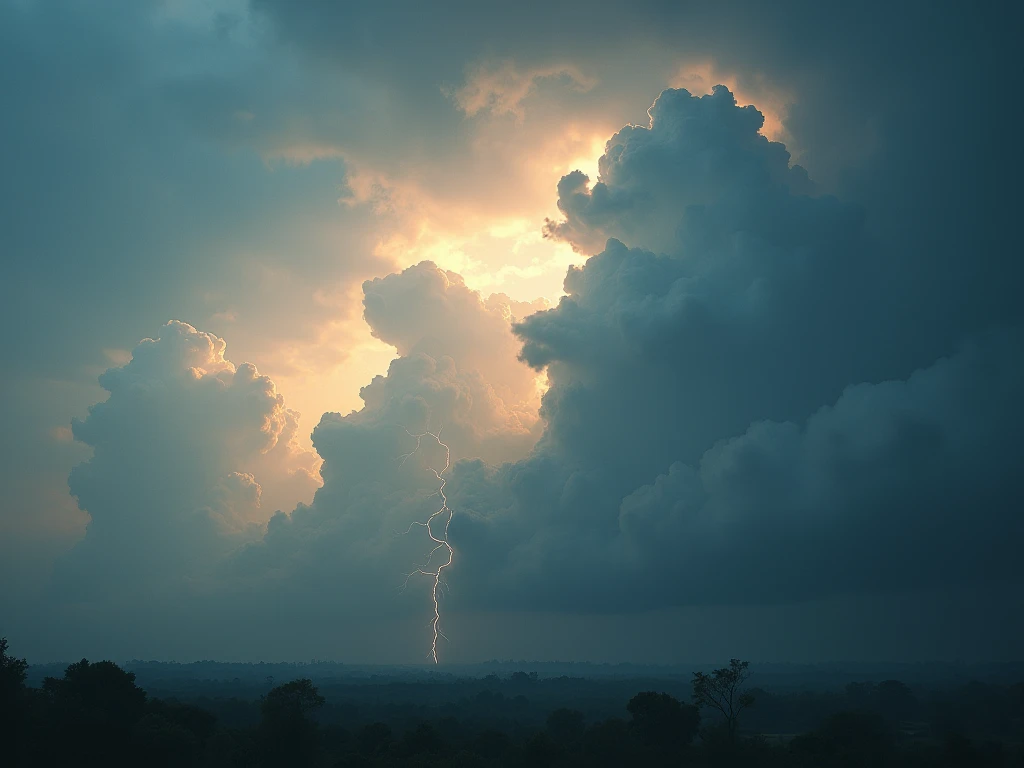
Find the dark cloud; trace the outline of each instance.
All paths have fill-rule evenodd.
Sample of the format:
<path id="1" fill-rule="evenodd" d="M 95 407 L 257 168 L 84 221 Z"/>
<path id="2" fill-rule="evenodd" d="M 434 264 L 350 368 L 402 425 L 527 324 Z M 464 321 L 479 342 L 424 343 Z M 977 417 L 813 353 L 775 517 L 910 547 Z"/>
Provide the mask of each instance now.
<path id="1" fill-rule="evenodd" d="M 549 234 L 572 242 L 579 250 L 592 253 L 611 236 L 661 252 L 677 250 L 676 236 L 684 217 L 695 207 L 732 203 L 747 219 L 757 214 L 770 221 L 774 213 L 762 207 L 782 197 L 776 189 L 796 196 L 811 190 L 804 168 L 790 165 L 790 156 L 783 144 L 771 142 L 759 133 L 765 119 L 754 106 L 738 108 L 734 96 L 723 86 L 716 86 L 713 93 L 695 100 L 687 90 L 666 90 L 649 110 L 650 126 L 627 126 L 610 139 L 599 164 L 600 179 L 590 187 L 588 178 L 578 172 L 564 176 L 558 186 L 560 208 L 566 221 L 548 223 Z M 778 234 L 785 238 L 788 228 L 779 225 Z"/>
<path id="2" fill-rule="evenodd" d="M 554 386 L 546 399 L 547 437 L 567 454 L 584 461 L 619 462 L 624 484 L 635 483 L 653 466 L 677 460 L 694 461 L 718 438 L 736 435 L 756 418 L 801 419 L 836 398 L 848 383 L 909 374 L 912 364 L 899 355 L 878 355 L 876 341 L 893 334 L 881 312 L 896 300 L 886 296 L 874 248 L 864 233 L 861 211 L 830 197 L 812 197 L 799 193 L 806 176 L 788 168 L 786 149 L 759 136 L 760 116 L 753 109 L 737 107 L 729 91 L 722 88 L 700 99 L 682 91 L 666 91 L 652 110 L 652 128 L 628 128 L 616 136 L 602 162 L 602 183 L 560 200 L 569 217 L 555 232 L 629 235 L 664 252 L 658 255 L 610 240 L 605 251 L 566 276 L 567 295 L 555 310 L 534 315 L 518 327 L 525 360 L 535 367 L 548 366 Z M 671 424 L 675 427 L 643 436 L 625 458 L 603 434 L 626 435 L 638 424 Z M 876 306 L 869 308 L 864 298 L 873 293 Z"/>
<path id="3" fill-rule="evenodd" d="M 553 601 L 560 610 L 583 605 L 597 612 L 679 605 L 768 602 L 776 605 L 857 592 L 886 593 L 909 589 L 987 588 L 1015 581 L 1013 548 L 1023 531 L 1018 512 L 1024 499 L 1014 479 L 1014 459 L 1023 413 L 1016 393 L 1024 373 L 1016 353 L 1023 339 L 1019 332 L 994 335 L 903 380 L 849 387 L 835 404 L 823 407 L 803 423 L 756 421 L 742 435 L 717 442 L 695 464 L 674 463 L 664 472 L 621 498 L 607 479 L 620 465 L 571 469 L 541 455 L 489 478 L 459 476 L 457 502 L 481 515 L 475 523 L 453 531 L 476 569 L 466 578 L 487 580 L 488 602 L 498 596 L 536 606 Z M 656 429 L 638 422 L 630 435 L 608 434 L 625 456 Z"/>
<path id="4" fill-rule="evenodd" d="M 560 237 L 623 235 L 662 249 L 663 256 L 610 240 L 605 250 L 566 276 L 567 295 L 554 310 L 535 314 L 517 326 L 525 362 L 547 368 L 552 386 L 543 401 L 546 430 L 532 458 L 496 470 L 463 466 L 452 481 L 466 514 L 452 530 L 474 582 L 520 606 L 542 602 L 600 610 L 737 600 L 784 603 L 854 591 L 958 586 L 1013 580 L 1011 553 L 985 542 L 1020 536 L 1012 458 L 1023 415 L 1014 394 L 1022 374 L 1020 328 L 1014 325 L 961 342 L 968 329 L 907 312 L 921 288 L 907 278 L 916 259 L 894 260 L 891 246 L 866 231 L 862 207 L 808 194 L 804 176 L 789 184 L 785 150 L 758 136 L 758 114 L 736 106 L 727 90 L 699 99 L 683 91 L 665 92 L 652 110 L 651 128 L 627 128 L 608 143 L 600 184 L 588 190 L 578 175 L 567 176 L 559 192 L 567 221 L 551 228 Z M 962 292 L 938 282 L 934 303 L 955 306 Z M 982 327 L 1001 324 L 1002 308 L 994 304 Z"/>

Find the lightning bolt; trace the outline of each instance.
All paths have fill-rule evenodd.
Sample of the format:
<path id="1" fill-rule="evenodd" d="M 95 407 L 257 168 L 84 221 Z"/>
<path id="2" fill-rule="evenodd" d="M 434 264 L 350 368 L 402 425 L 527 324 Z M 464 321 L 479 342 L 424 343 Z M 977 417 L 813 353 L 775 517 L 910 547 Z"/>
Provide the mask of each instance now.
<path id="1" fill-rule="evenodd" d="M 428 467 L 439 482 L 438 490 L 433 495 L 439 495 L 442 506 L 424 521 L 414 521 L 402 535 L 408 534 L 416 527 L 423 527 L 429 537 L 436 545 L 430 552 L 425 561 L 413 571 L 407 574 L 403 590 L 413 576 L 424 575 L 433 579 L 431 595 L 434 609 L 434 617 L 431 625 L 433 634 L 430 653 L 434 663 L 438 664 L 437 647 L 439 638 L 448 639 L 440 629 L 440 600 L 444 584 L 443 571 L 452 565 L 454 553 L 448 539 L 449 527 L 454 513 L 448 506 L 444 491 L 446 480 L 443 476 L 450 466 L 450 448 L 440 438 L 443 427 L 433 433 L 428 431 L 418 434 L 412 434 L 406 429 L 406 433 L 417 441 L 413 451 L 401 457 L 401 466 L 418 451 L 424 438 L 432 438 L 445 450 L 445 466 L 439 471 L 432 467 Z M 433 569 L 429 567 L 435 555 L 442 550 L 447 550 L 447 561 Z M 439 517 L 444 521 L 443 532 L 438 538 L 433 527 Z"/>

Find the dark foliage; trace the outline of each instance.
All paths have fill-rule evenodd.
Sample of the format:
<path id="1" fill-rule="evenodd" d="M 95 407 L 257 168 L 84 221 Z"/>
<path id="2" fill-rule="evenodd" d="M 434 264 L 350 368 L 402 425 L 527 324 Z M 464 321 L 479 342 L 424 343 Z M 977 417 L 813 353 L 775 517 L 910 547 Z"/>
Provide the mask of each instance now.
<path id="1" fill-rule="evenodd" d="M 319 727 L 311 716 L 326 703 L 310 679 L 299 679 L 271 689 L 262 699 L 261 706 L 262 715 L 258 731 L 258 739 L 263 765 L 285 768 L 290 765 L 299 768 L 316 765 L 319 750 Z"/>
<path id="2" fill-rule="evenodd" d="M 4 735 L 0 748 L 0 755 L 5 755 L 14 760 L 24 761 L 27 756 L 28 740 L 24 737 L 27 724 L 26 709 L 29 702 L 25 687 L 26 674 L 28 666 L 26 661 L 9 655 L 7 638 L 0 638 L 0 730 Z"/>
<path id="3" fill-rule="evenodd" d="M 26 687 L 26 662 L 8 654 L 6 641 L 0 641 L 0 702 L 3 718 L 0 764 L 7 766 L 120 766 L 268 768 L 278 766 L 469 768 L 517 767 L 690 766 L 694 768 L 897 768 L 1024 768 L 1024 685 L 971 684 L 955 689 L 926 691 L 892 680 L 853 683 L 840 692 L 745 690 L 747 665 L 740 661 L 696 679 L 704 687 L 692 705 L 663 690 L 648 690 L 618 699 L 618 717 L 600 714 L 606 698 L 626 683 L 565 678 L 542 679 L 527 673 L 476 679 L 444 679 L 407 683 L 382 678 L 364 682 L 315 684 L 309 676 L 274 686 L 270 675 L 260 676 L 260 691 L 244 688 L 240 681 L 186 680 L 169 696 L 143 690 L 132 673 L 108 661 L 71 663 L 60 677 L 46 677 L 39 688 Z M 741 730 L 737 715 L 755 697 L 759 706 L 746 712 Z M 665 688 L 678 692 L 682 681 L 663 680 Z M 702 722 L 699 703 L 705 705 L 707 722 Z"/>
<path id="4" fill-rule="evenodd" d="M 678 762 L 678 757 L 682 750 L 690 744 L 697 735 L 700 724 L 700 713 L 696 706 L 682 703 L 668 694 L 650 691 L 637 694 L 627 703 L 627 710 L 632 718 L 630 727 L 638 746 L 642 749 L 648 764 Z"/>
<path id="5" fill-rule="evenodd" d="M 699 707 L 716 710 L 724 718 L 727 736 L 730 741 L 735 740 L 740 712 L 754 703 L 755 697 L 742 687 L 749 676 L 749 663 L 733 658 L 728 667 L 717 669 L 708 674 L 699 671 L 694 673 L 692 683 L 694 703 Z"/>

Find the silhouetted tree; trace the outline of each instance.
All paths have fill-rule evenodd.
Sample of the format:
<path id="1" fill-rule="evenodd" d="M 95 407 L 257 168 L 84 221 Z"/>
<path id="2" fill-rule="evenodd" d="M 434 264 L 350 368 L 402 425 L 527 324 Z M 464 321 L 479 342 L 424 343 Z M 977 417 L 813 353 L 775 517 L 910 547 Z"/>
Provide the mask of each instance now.
<path id="1" fill-rule="evenodd" d="M 147 696 L 145 691 L 135 684 L 135 673 L 125 671 L 112 661 L 89 662 L 85 659 L 68 666 L 62 679 L 50 677 L 44 679 L 43 690 L 58 704 L 73 704 L 86 710 L 102 714 L 113 720 L 134 723 L 143 713 Z"/>
<path id="2" fill-rule="evenodd" d="M 749 662 L 733 658 L 728 667 L 713 670 L 711 675 L 695 671 L 692 682 L 694 703 L 699 707 L 708 707 L 718 711 L 724 716 L 729 740 L 735 740 L 738 717 L 741 711 L 754 703 L 753 696 L 742 689 L 742 685 L 749 677 Z"/>
<path id="3" fill-rule="evenodd" d="M 0 637 L 0 701 L 7 702 L 12 700 L 24 691 L 28 665 L 26 659 L 19 659 L 8 654 L 8 642 L 6 637 Z"/>
<path id="4" fill-rule="evenodd" d="M 8 640 L 0 637 L 0 730 L 4 735 L 0 740 L 0 762 L 21 765 L 25 757 L 26 736 L 25 738 L 27 697 L 25 683 L 28 665 L 26 660 L 17 658 L 8 654 Z"/>
<path id="5" fill-rule="evenodd" d="M 623 683 L 567 678 L 515 682 L 531 686 L 531 699 L 481 689 L 482 682 L 470 679 L 423 682 L 338 682 L 340 701 L 322 713 L 324 699 L 308 679 L 265 690 L 263 667 L 244 685 L 185 676 L 176 687 L 169 679 L 185 670 L 173 664 L 159 680 L 194 704 L 148 697 L 136 684 L 135 675 L 110 662 L 71 664 L 62 678 L 46 677 L 42 690 L 26 687 L 27 663 L 10 655 L 6 643 L 0 643 L 0 690 L 9 705 L 0 723 L 0 768 L 46 766 L 252 768 L 277 766 L 355 768 L 499 768 L 607 768 L 624 766 L 730 768 L 1024 768 L 1024 686 L 974 682 L 953 688 L 923 688 L 917 695 L 899 681 L 850 685 L 846 692 L 815 690 L 762 692 L 746 687 L 746 664 L 735 660 L 728 668 L 695 677 L 718 715 L 701 733 L 701 744 L 688 748 L 705 712 L 666 693 L 643 691 L 628 700 L 629 720 L 613 719 L 587 725 L 585 714 L 575 709 L 548 709 L 570 701 L 584 702 L 590 716 L 622 703 Z M 736 720 L 741 711 L 745 726 L 767 736 L 738 739 Z M 912 730 L 905 721 L 910 714 L 929 722 Z M 752 714 L 743 708 L 755 690 L 759 707 Z M 139 675 L 148 675 L 159 666 L 138 662 Z M 498 685 L 517 692 L 507 677 Z M 547 714 L 545 729 L 535 726 Z M 664 681 L 669 692 L 679 683 Z"/>
<path id="6" fill-rule="evenodd" d="M 292 681 L 272 689 L 261 700 L 261 720 L 259 730 L 259 739 L 263 752 L 263 763 L 268 766 L 309 766 L 315 763 L 318 751 L 317 724 L 310 717 L 312 713 L 324 705 L 325 701 L 309 678 Z"/>
<path id="7" fill-rule="evenodd" d="M 53 764 L 61 764 L 117 766 L 138 763 L 133 734 L 136 725 L 145 713 L 147 695 L 135 682 L 135 674 L 124 670 L 110 660 L 93 663 L 84 659 L 67 667 L 63 678 L 46 677 L 43 682 L 43 693 L 48 704 L 51 735 L 45 745 L 45 751 Z"/>

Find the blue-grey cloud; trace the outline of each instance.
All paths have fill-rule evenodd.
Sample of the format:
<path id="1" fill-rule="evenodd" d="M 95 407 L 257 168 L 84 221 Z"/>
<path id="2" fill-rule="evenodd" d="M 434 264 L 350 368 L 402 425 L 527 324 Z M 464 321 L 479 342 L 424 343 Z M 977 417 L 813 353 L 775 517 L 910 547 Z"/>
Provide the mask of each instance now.
<path id="1" fill-rule="evenodd" d="M 789 184 L 785 152 L 757 135 L 757 113 L 736 107 L 727 90 L 699 99 L 680 91 L 664 93 L 652 110 L 651 129 L 629 127 L 609 142 L 600 183 L 590 191 L 577 174 L 566 177 L 559 192 L 567 221 L 550 229 L 557 237 L 629 235 L 664 252 L 629 249 L 617 240 L 566 278 L 567 295 L 554 310 L 533 315 L 517 327 L 526 362 L 547 369 L 552 385 L 542 405 L 547 429 L 533 457 L 495 471 L 469 464 L 456 473 L 457 502 L 472 513 L 452 533 L 464 545 L 473 583 L 487 582 L 490 598 L 610 610 L 673 603 L 762 599 L 779 603 L 851 591 L 987 583 L 1014 578 L 1009 551 L 993 554 L 992 539 L 1020 535 L 1011 458 L 1022 415 L 1013 393 L 1021 377 L 1019 325 L 962 344 L 965 325 L 952 329 L 927 315 L 906 315 L 918 301 L 907 275 L 916 260 L 893 260 L 891 246 L 866 232 L 864 209 L 829 197 L 808 196 L 804 176 Z M 935 304 L 964 301 L 960 289 L 938 284 Z M 1003 307 L 993 304 L 981 327 L 1004 322 Z M 727 561 L 725 577 L 705 576 Z M 938 347 L 949 357 L 929 357 Z"/>
<path id="2" fill-rule="evenodd" d="M 610 139 L 599 164 L 600 179 L 591 186 L 586 176 L 578 172 L 564 176 L 559 185 L 559 206 L 566 220 L 548 223 L 549 235 L 568 240 L 584 252 L 592 252 L 611 236 L 661 252 L 676 250 L 676 235 L 691 208 L 727 204 L 737 210 L 737 216 L 773 218 L 774 211 L 764 210 L 764 205 L 812 190 L 804 168 L 790 164 L 790 156 L 783 144 L 770 141 L 759 133 L 765 118 L 754 106 L 738 108 L 732 94 L 723 86 L 716 86 L 713 93 L 695 100 L 687 90 L 665 91 L 650 109 L 650 126 L 627 126 Z M 779 234 L 785 237 L 786 227 L 778 227 Z M 687 226 L 682 234 L 692 237 Z"/>
<path id="3" fill-rule="evenodd" d="M 335 162 L 305 167 L 270 167 L 258 153 L 238 142 L 230 153 L 212 135 L 194 128 L 181 103 L 180 93 L 199 91 L 225 69 L 253 81 L 261 76 L 245 41 L 218 35 L 215 30 L 159 18 L 157 3 L 121 3 L 112 21 L 84 8 L 59 10 L 47 4 L 17 5 L 3 9 L 3 69 L 20 74 L 5 91 L 6 108 L 20 119 L 3 122 L 0 138 L 9 159 L 0 217 L 11 278 L 4 281 L 3 323 L 18 324 L 30 317 L 25 333 L 4 337 L 2 352 L 23 373 L 53 373 L 59 365 L 95 363 L 100 348 L 129 348 L 148 330 L 174 315 L 204 319 L 229 310 L 241 326 L 267 341 L 309 334 L 309 326 L 323 320 L 327 309 L 311 301 L 282 312 L 269 296 L 261 271 L 273 267 L 310 293 L 346 276 L 363 277 L 375 259 L 353 212 L 337 206 L 346 168 Z M 227 93 L 196 108 L 246 130 L 248 103 L 242 95 Z M 337 247 L 325 247 L 321 233 L 309 231 L 293 217 L 320 215 L 324 232 L 344 221 L 351 236 L 345 258 L 337 258 Z M 208 55 L 198 74 L 187 63 Z"/>
<path id="4" fill-rule="evenodd" d="M 311 503 L 272 517 L 261 537 L 225 539 L 202 530 L 190 552 L 219 547 L 206 561 L 196 604 L 213 613 L 221 602 L 256 617 L 269 605 L 284 605 L 297 623 L 323 610 L 319 585 L 331 584 L 334 615 L 323 625 L 340 629 L 355 621 L 387 621 L 426 609 L 422 583 L 396 595 L 404 576 L 425 552 L 423 537 L 400 534 L 434 510 L 438 451 L 403 458 L 415 444 L 409 433 L 442 427 L 456 459 L 448 484 L 459 586 L 445 602 L 450 612 L 540 610 L 611 613 L 740 602 L 786 603 L 919 588 L 959 590 L 1015 580 L 1008 549 L 1022 532 L 1015 513 L 1023 500 L 1013 481 L 1014 444 L 1023 416 L 1015 394 L 1022 382 L 1020 329 L 1012 326 L 962 342 L 935 331 L 950 352 L 907 371 L 913 358 L 886 350 L 885 340 L 924 326 L 895 312 L 903 283 L 886 279 L 883 247 L 865 232 L 863 209 L 830 196 L 814 196 L 804 173 L 789 170 L 785 150 L 758 137 L 759 117 L 722 88 L 705 98 L 667 91 L 652 110 L 653 125 L 620 132 L 602 162 L 609 196 L 637 201 L 608 210 L 583 197 L 565 208 L 572 226 L 552 231 L 660 237 L 661 254 L 609 240 L 605 250 L 568 274 L 559 306 L 521 319 L 500 297 L 487 301 L 429 262 L 364 285 L 365 317 L 376 335 L 403 355 L 365 388 L 360 412 L 325 415 L 312 435 L 325 482 Z M 267 440 L 266 409 L 252 405 L 263 426 L 253 433 L 248 408 L 218 407 L 222 420 L 210 420 L 203 387 L 231 399 L 215 369 L 198 379 L 180 353 L 196 344 L 141 344 L 132 363 L 103 376 L 112 397 L 75 430 L 98 454 L 71 477 L 72 488 L 87 509 L 119 509 L 112 477 L 90 486 L 92 472 L 138 467 L 141 487 L 125 486 L 163 521 L 198 520 L 208 529 L 218 505 L 250 504 L 252 486 L 230 461 L 247 442 L 229 439 L 240 428 L 260 445 Z M 541 409 L 544 432 L 526 459 L 500 462 L 527 449 L 537 435 L 516 419 L 513 404 L 532 380 L 527 365 L 546 369 L 550 384 Z M 211 436 L 187 429 L 151 457 L 131 434 L 156 419 L 211 427 Z M 189 382 L 178 396 L 153 402 L 132 371 L 156 377 L 162 394 L 169 380 Z M 163 482 L 193 488 L 209 499 L 146 497 Z M 232 381 L 258 382 L 252 369 L 225 364 Z M 217 341 L 176 324 L 167 337 Z M 84 553 L 105 543 L 99 524 L 79 548 Z M 162 457 L 198 440 L 184 465 Z M 653 206 L 662 229 L 633 225 L 649 216 L 643 205 Z M 160 546 L 182 538 L 158 527 Z"/>
<path id="5" fill-rule="evenodd" d="M 551 602 L 559 608 L 617 611 L 672 605 L 768 602 L 780 604 L 857 592 L 882 594 L 912 588 L 982 588 L 1018 581 L 1012 551 L 1023 532 L 1018 512 L 1024 500 L 1015 479 L 1014 458 L 1023 414 L 1016 394 L 1024 373 L 1017 354 L 1022 335 L 1017 331 L 990 336 L 904 380 L 850 386 L 839 399 L 800 423 L 757 420 L 738 436 L 717 441 L 694 463 L 675 462 L 649 481 L 622 496 L 616 474 L 627 467 L 632 450 L 659 430 L 642 421 L 629 433 L 606 432 L 606 439 L 620 449 L 623 463 L 567 465 L 558 453 L 544 453 L 491 475 L 475 465 L 461 468 L 456 503 L 478 514 L 453 532 L 473 567 L 469 581 L 485 581 L 484 595 L 535 606 Z"/>
<path id="6" fill-rule="evenodd" d="M 452 573 L 451 611 L 553 610 L 598 613 L 746 601 L 778 603 L 925 587 L 959 594 L 1015 581 L 1009 549 L 1021 533 L 1013 462 L 1020 425 L 1021 269 L 1011 228 L 1021 167 L 1019 69 L 1010 40 L 1021 12 L 1016 8 L 738 3 L 727 10 L 648 3 L 609 16 L 572 3 L 471 12 L 461 3 L 362 8 L 257 0 L 254 11 L 199 27 L 158 19 L 156 4 L 125 3 L 115 20 L 28 3 L 2 10 L 2 68 L 26 73 L 4 97 L 19 119 L 0 126 L 8 170 L 0 216 L 12 277 L 3 284 L 4 358 L 17 372 L 4 391 L 23 396 L 40 376 L 84 377 L 102 348 L 124 348 L 168 317 L 238 316 L 243 348 L 309 336 L 330 310 L 314 298 L 378 271 L 366 222 L 336 203 L 350 170 L 409 175 L 444 201 L 464 201 L 486 188 L 514 209 L 518 185 L 506 183 L 473 131 L 490 120 L 516 133 L 521 113 L 574 122 L 654 96 L 636 85 L 638 67 L 660 82 L 671 66 L 706 59 L 754 92 L 763 78 L 790 98 L 780 143 L 760 135 L 761 115 L 721 88 L 702 98 L 667 90 L 651 109 L 649 125 L 629 125 L 613 134 L 596 179 L 569 173 L 555 191 L 563 216 L 546 230 L 594 257 L 566 275 L 567 296 L 553 311 L 472 293 L 457 276 L 427 264 L 364 284 L 365 320 L 401 357 L 365 387 L 360 412 L 324 415 L 313 435 L 325 482 L 311 503 L 270 517 L 269 488 L 295 464 L 280 448 L 297 429 L 271 383 L 249 366 L 226 363 L 219 338 L 173 323 L 99 381 L 109 397 L 74 427 L 74 437 L 94 454 L 72 473 L 71 490 L 93 519 L 84 540 L 59 569 L 51 597 L 81 596 L 52 615 L 97 627 L 128 615 L 197 621 L 235 639 L 270 614 L 330 638 L 370 617 L 380 621 L 422 610 L 422 592 L 392 594 L 423 542 L 394 534 L 432 508 L 434 452 L 400 464 L 414 431 L 443 425 L 458 459 L 450 479 L 458 569 Z M 460 86 L 490 66 L 513 75 L 479 110 L 459 102 Z M 563 112 L 528 86 L 550 72 L 573 72 Z M 526 408 L 541 368 L 550 379 L 538 422 Z M 12 419 L 37 456 L 41 420 Z M 305 224 L 329 220 L 347 245 L 311 234 Z M 282 268 L 307 300 L 282 303 Z M 149 622 L 129 635 L 156 648 Z M 300 643 L 281 635 L 278 654 Z"/>

